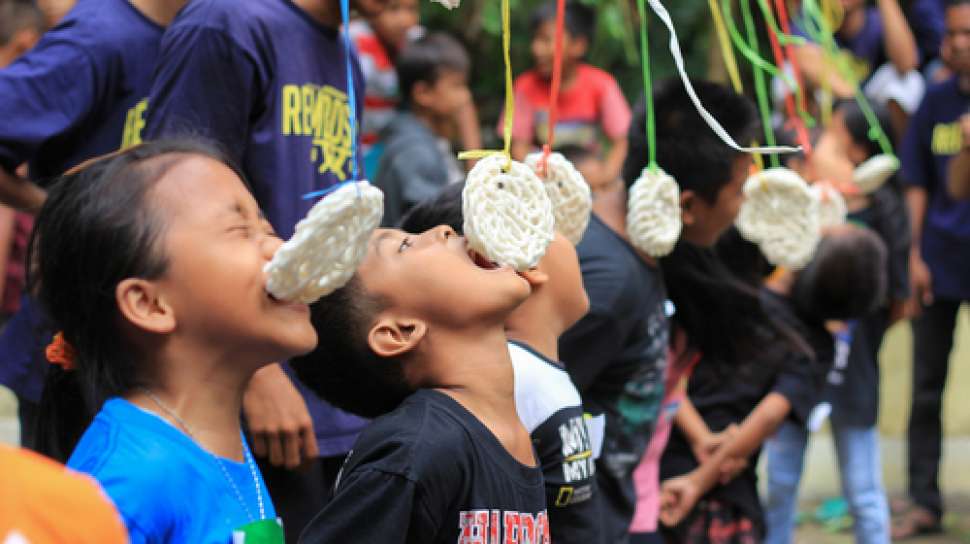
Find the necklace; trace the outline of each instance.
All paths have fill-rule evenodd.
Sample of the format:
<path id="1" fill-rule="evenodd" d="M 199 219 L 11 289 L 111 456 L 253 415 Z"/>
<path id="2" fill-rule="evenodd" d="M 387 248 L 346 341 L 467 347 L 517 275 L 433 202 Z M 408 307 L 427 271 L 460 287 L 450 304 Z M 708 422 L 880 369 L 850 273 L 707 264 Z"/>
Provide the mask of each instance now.
<path id="1" fill-rule="evenodd" d="M 243 453 L 254 483 L 256 492 L 259 514 L 259 520 L 265 519 L 265 508 L 258 476 L 254 461 L 241 432 L 240 435 Z M 180 426 L 190 438 L 198 444 L 198 440 L 186 422 L 167 406 L 149 389 L 142 387 L 142 391 L 148 396 L 153 403 Z M 226 468 L 223 460 L 216 455 L 202 448 L 207 453 L 215 460 L 226 480 L 234 492 L 238 501 L 243 508 L 250 522 L 255 521 L 241 492 Z"/>

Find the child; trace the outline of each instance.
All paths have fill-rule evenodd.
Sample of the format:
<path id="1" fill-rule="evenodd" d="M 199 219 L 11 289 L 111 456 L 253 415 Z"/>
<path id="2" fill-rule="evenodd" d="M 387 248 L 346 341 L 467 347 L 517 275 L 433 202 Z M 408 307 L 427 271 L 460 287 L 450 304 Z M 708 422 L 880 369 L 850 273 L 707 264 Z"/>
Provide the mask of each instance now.
<path id="1" fill-rule="evenodd" d="M 853 526 L 857 543 L 889 541 L 889 513 L 881 476 L 877 423 L 879 392 L 878 354 L 886 328 L 902 317 L 902 308 L 909 294 L 908 278 L 909 226 L 898 189 L 893 180 L 873 193 L 849 198 L 850 218 L 871 228 L 881 239 L 890 252 L 887 262 L 888 297 L 875 311 L 862 317 L 836 334 L 836 341 L 842 343 L 841 361 L 837 361 L 823 394 L 832 409 L 830 420 L 839 463 L 843 490 L 854 519 Z M 787 420 L 776 436 L 767 442 L 768 494 L 766 500 L 767 542 L 781 544 L 790 542 L 794 528 L 796 503 L 804 453 L 808 438 L 808 428 Z M 854 167 L 880 152 L 879 145 L 868 138 L 869 125 L 857 102 L 848 101 L 839 105 L 827 130 L 846 161 Z M 889 115 L 885 107 L 876 105 L 874 110 L 883 127 L 888 127 Z"/>
<path id="2" fill-rule="evenodd" d="M 462 180 L 464 176 L 447 139 L 450 126 L 455 114 L 472 102 L 467 84 L 469 61 L 467 54 L 458 42 L 446 34 L 433 33 L 406 46 L 398 58 L 397 67 L 403 99 L 400 111 L 384 132 L 384 150 L 377 175 L 374 179 L 375 185 L 384 191 L 385 205 L 383 224 L 396 227 L 405 212 L 413 205 L 434 195 L 442 186 Z"/>
<path id="3" fill-rule="evenodd" d="M 273 505 L 240 430 L 243 391 L 255 371 L 269 363 L 311 350 L 316 342 L 306 305 L 278 301 L 266 293 L 263 268 L 280 244 L 241 179 L 225 157 L 206 144 L 161 140 L 93 161 L 66 175 L 53 189 L 38 218 L 31 245 L 36 274 L 31 285 L 59 332 L 46 354 L 57 366 L 49 372 L 39 421 L 50 450 L 70 451 L 79 427 L 91 422 L 70 457 L 68 467 L 94 475 L 119 509 L 133 542 L 178 542 L 227 543 L 239 534 L 273 531 L 282 539 Z"/>
<path id="4" fill-rule="evenodd" d="M 367 416 L 382 415 L 361 433 L 339 476 L 334 497 L 302 534 L 301 543 L 351 542 L 392 543 L 550 542 L 541 468 L 536 465 L 530 437 L 516 413 L 512 366 L 503 325 L 510 315 L 529 295 L 529 282 L 509 268 L 479 267 L 481 260 L 451 228 L 442 226 L 416 236 L 395 230 L 380 230 L 372 236 L 366 257 L 349 284 L 321 300 L 313 307 L 313 321 L 321 336 L 321 349 L 293 363 L 303 380 L 337 406 Z"/>
<path id="5" fill-rule="evenodd" d="M 588 305 L 575 248 L 565 237 L 558 233 L 535 268 L 521 274 L 531 283 L 533 293 L 508 318 L 506 325 L 513 365 L 517 413 L 531 435 L 544 475 L 551 536 L 556 543 L 586 543 L 599 541 L 599 517 L 596 498 L 594 451 L 598 449 L 584 419 L 579 393 L 558 359 L 558 337 L 586 313 Z M 403 229 L 410 232 L 420 232 L 439 224 L 447 224 L 460 233 L 463 227 L 462 200 L 463 183 L 446 188 L 436 197 L 418 205 L 407 214 L 402 224 Z"/>
<path id="6" fill-rule="evenodd" d="M 613 180 L 617 178 L 627 152 L 626 134 L 631 120 L 630 108 L 615 79 L 609 73 L 582 62 L 592 42 L 595 26 L 595 12 L 574 0 L 566 3 L 564 18 L 562 77 L 558 106 L 555 142 L 557 146 L 573 144 L 598 152 L 601 137 L 609 141 L 609 150 L 605 158 L 603 179 Z M 556 5 L 555 1 L 545 4 L 533 13 L 531 21 L 532 40 L 531 49 L 536 67 L 517 77 L 514 85 L 516 105 L 512 137 L 512 156 L 521 161 L 531 150 L 539 148 L 546 142 L 549 118 L 549 104 L 554 48 Z M 504 119 L 499 119 L 498 130 L 501 135 L 504 127 Z"/>
<path id="7" fill-rule="evenodd" d="M 584 406 L 589 413 L 606 416 L 604 446 L 596 470 L 605 543 L 626 543 L 637 500 L 633 472 L 642 459 L 655 428 L 663 398 L 669 339 L 669 311 L 663 273 L 656 261 L 637 251 L 626 238 L 627 197 L 625 188 L 601 203 L 577 249 L 585 288 L 590 300 L 590 312 L 560 338 L 560 355 L 582 395 Z M 725 146 L 705 125 L 678 80 L 667 80 L 653 89 L 657 113 L 658 159 L 662 168 L 675 177 L 681 188 L 683 238 L 701 246 L 713 245 L 722 231 L 730 226 L 741 204 L 741 187 L 752 159 Z M 757 124 L 757 115 L 752 103 L 722 86 L 706 82 L 694 82 L 698 95 L 734 138 L 747 141 Z M 631 150 L 625 164 L 623 178 L 628 187 L 633 184 L 647 164 L 647 144 L 643 127 L 644 111 L 641 105 L 630 133 Z"/>
<path id="8" fill-rule="evenodd" d="M 676 319 L 703 355 L 690 380 L 688 393 L 699 417 L 695 423 L 715 431 L 734 423 L 738 431 L 704 462 L 699 461 L 681 430 L 675 430 L 662 460 L 661 474 L 664 481 L 661 518 L 668 527 L 664 531 L 667 542 L 760 542 L 764 537 L 764 521 L 758 496 L 755 469 L 760 445 L 789 416 L 804 424 L 820 393 L 823 377 L 833 358 L 833 339 L 824 326 L 827 320 L 853 318 L 866 313 L 880 301 L 885 291 L 885 247 L 875 235 L 864 229 L 847 226 L 837 228 L 823 239 L 812 262 L 801 272 L 776 275 L 759 297 L 754 287 L 737 278 L 720 260 L 696 254 L 693 262 L 706 262 L 693 276 L 683 275 L 671 280 L 671 294 L 680 309 Z M 747 468 L 734 477 L 722 477 L 722 462 L 731 458 L 746 460 Z M 714 307 L 706 302 L 715 292 L 721 301 Z M 742 271 L 741 277 L 752 278 L 757 274 Z"/>

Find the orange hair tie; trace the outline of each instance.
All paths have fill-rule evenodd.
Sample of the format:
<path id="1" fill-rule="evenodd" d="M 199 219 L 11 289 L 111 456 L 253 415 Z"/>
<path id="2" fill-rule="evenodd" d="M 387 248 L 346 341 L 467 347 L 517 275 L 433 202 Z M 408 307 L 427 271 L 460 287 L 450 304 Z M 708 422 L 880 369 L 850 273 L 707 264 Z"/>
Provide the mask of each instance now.
<path id="1" fill-rule="evenodd" d="M 62 332 L 57 332 L 54 336 L 50 344 L 47 346 L 45 351 L 46 357 L 51 364 L 55 364 L 60 366 L 66 371 L 74 370 L 76 365 L 76 352 L 74 348 L 64 337 Z"/>

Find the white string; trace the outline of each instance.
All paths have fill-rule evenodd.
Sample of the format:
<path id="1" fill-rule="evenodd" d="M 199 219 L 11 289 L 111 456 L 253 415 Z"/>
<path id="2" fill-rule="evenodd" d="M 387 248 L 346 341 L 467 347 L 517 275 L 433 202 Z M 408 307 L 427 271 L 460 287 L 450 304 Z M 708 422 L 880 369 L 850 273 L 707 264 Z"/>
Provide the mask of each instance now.
<path id="1" fill-rule="evenodd" d="M 733 139 L 713 116 L 705 109 L 693 88 L 685 68 L 685 63 L 679 45 L 675 29 L 668 12 L 659 0 L 648 0 L 651 7 L 669 30 L 670 34 L 669 48 L 680 76 L 687 92 L 697 111 L 717 136 L 729 146 L 736 150 L 747 153 L 769 154 L 774 153 L 792 153 L 801 151 L 801 147 L 778 146 L 760 147 L 743 147 L 736 143 Z M 645 92 L 651 92 L 648 88 Z"/>

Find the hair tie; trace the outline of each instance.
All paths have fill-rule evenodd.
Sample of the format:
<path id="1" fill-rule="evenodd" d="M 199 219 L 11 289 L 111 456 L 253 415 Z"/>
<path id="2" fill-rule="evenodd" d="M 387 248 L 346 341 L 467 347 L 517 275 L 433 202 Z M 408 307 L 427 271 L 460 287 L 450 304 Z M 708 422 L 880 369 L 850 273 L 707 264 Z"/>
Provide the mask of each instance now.
<path id="1" fill-rule="evenodd" d="M 45 353 L 46 357 L 50 363 L 60 366 L 64 371 L 70 371 L 76 369 L 76 351 L 72 345 L 65 339 L 62 331 L 55 334 L 51 342 L 46 348 Z"/>

